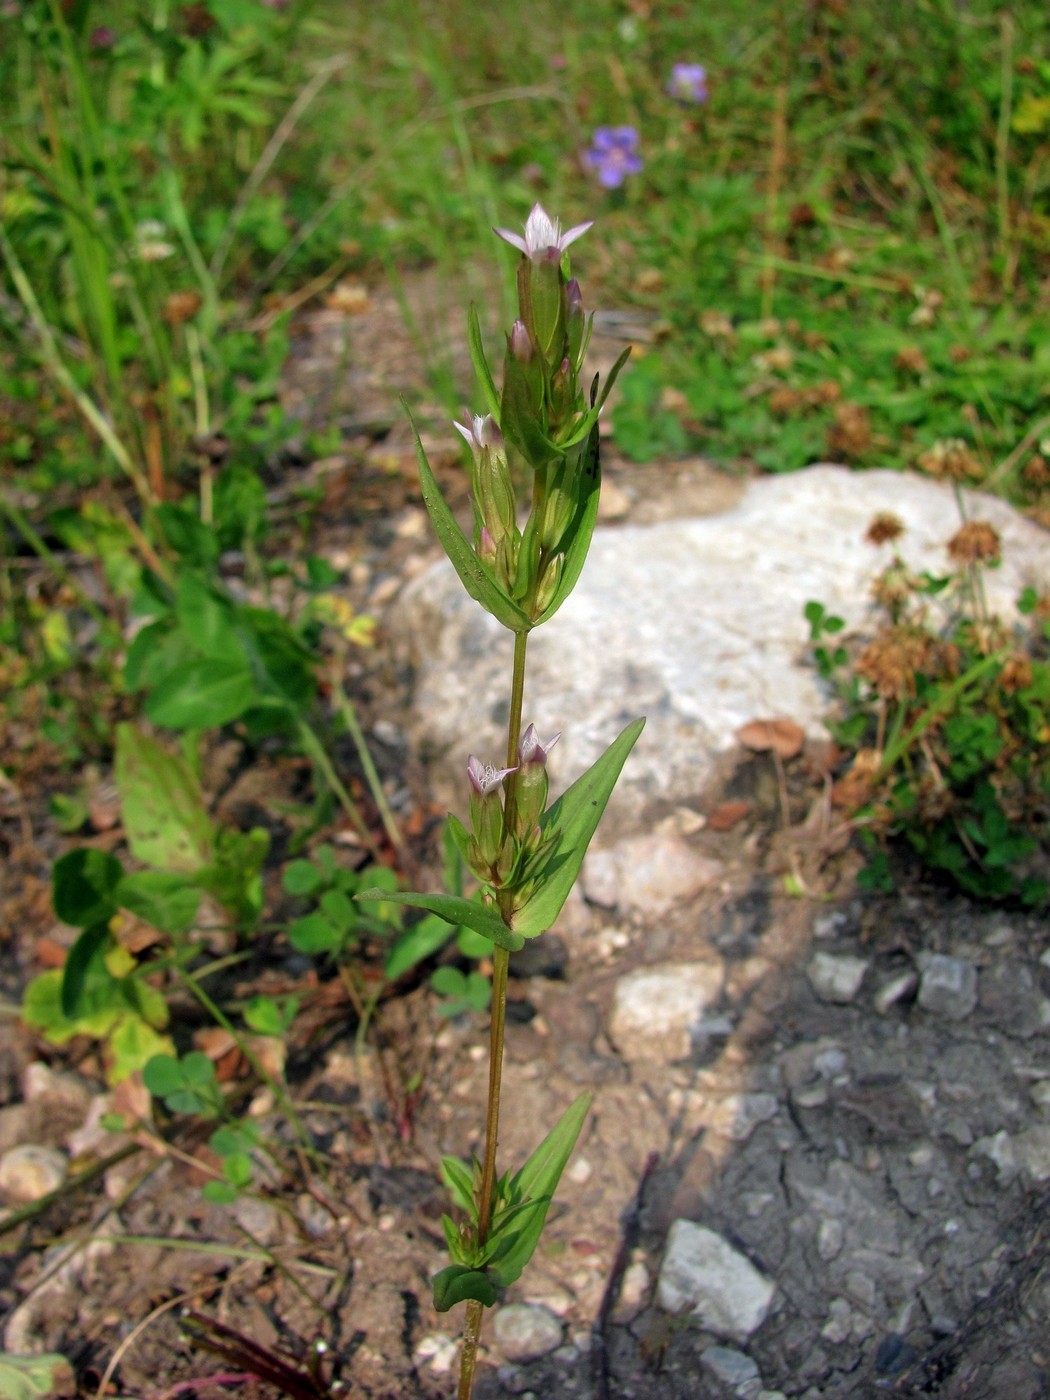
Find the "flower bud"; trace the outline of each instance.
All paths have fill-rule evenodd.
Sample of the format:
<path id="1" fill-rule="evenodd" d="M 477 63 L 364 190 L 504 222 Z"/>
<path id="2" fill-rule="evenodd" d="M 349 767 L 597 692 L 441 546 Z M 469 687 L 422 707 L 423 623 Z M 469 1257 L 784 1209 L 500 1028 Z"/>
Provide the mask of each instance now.
<path id="1" fill-rule="evenodd" d="M 529 332 L 523 320 L 519 317 L 514 323 L 509 338 L 510 351 L 521 365 L 528 365 L 534 358 L 534 350 Z"/>
<path id="2" fill-rule="evenodd" d="M 543 517 L 540 528 L 540 546 L 548 553 L 557 551 L 575 513 L 576 503 L 571 493 L 558 484 L 550 489 L 544 506 Z"/>
<path id="3" fill-rule="evenodd" d="M 526 842 L 538 836 L 540 819 L 546 807 L 549 784 L 546 762 L 550 751 L 560 738 L 558 733 L 546 745 L 539 739 L 534 724 L 530 724 L 520 738 L 518 776 L 515 783 L 515 827 L 520 840 Z"/>
<path id="4" fill-rule="evenodd" d="M 560 581 L 564 560 L 564 555 L 560 555 L 552 559 L 545 570 L 535 595 L 534 616 L 542 614 L 552 601 Z"/>
<path id="5" fill-rule="evenodd" d="M 497 545 L 515 526 L 516 506 L 513 486 L 505 452 L 492 446 L 485 446 L 476 462 L 474 488 L 476 501 L 481 521 Z"/>
<path id="6" fill-rule="evenodd" d="M 506 839 L 502 802 L 499 791 L 505 778 L 510 774 L 517 771 L 516 767 L 498 769 L 493 765 L 485 765 L 472 754 L 468 760 L 467 772 L 472 791 L 470 795 L 470 814 L 473 836 L 481 862 L 485 867 L 494 868 L 499 861 Z"/>
<path id="7" fill-rule="evenodd" d="M 580 285 L 576 278 L 572 278 L 566 284 L 564 291 L 564 310 L 567 341 L 567 355 L 573 366 L 579 370 L 582 360 L 586 327 L 586 319 Z"/>

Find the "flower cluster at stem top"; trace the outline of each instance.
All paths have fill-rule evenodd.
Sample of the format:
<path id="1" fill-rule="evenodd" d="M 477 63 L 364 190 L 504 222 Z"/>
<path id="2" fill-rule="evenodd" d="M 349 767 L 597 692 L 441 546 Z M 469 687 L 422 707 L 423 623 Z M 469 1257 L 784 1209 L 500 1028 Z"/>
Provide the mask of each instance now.
<path id="1" fill-rule="evenodd" d="M 579 283 L 568 274 L 567 248 L 591 227 L 590 220 L 563 231 L 538 203 L 528 216 L 523 236 L 502 228 L 494 231 L 522 254 L 517 272 L 518 315 L 506 339 L 502 393 L 499 398 L 499 422 L 492 414 L 476 415 L 455 426 L 471 449 L 475 552 L 505 593 L 535 622 L 551 604 L 560 582 L 572 527 L 589 492 L 597 484 L 586 476 L 588 452 L 593 451 L 595 411 L 581 390 L 580 374 L 590 332 Z M 521 461 L 532 472 L 530 509 L 526 525 L 520 527 L 512 468 Z"/>

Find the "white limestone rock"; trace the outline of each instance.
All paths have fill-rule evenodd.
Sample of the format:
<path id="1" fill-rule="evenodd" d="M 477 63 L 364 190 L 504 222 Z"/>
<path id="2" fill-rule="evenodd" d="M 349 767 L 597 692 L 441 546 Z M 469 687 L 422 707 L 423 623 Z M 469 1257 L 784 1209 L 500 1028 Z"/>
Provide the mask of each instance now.
<path id="1" fill-rule="evenodd" d="M 870 581 L 884 556 L 863 537 L 874 513 L 892 509 L 905 523 L 900 552 L 914 567 L 947 570 L 946 543 L 960 525 L 951 485 L 893 471 L 854 472 L 835 466 L 814 466 L 803 471 L 757 479 L 734 508 L 716 516 L 597 530 L 579 585 L 559 613 L 530 637 L 526 715 L 543 733 L 564 732 L 551 762 L 554 792 L 589 766 L 626 723 L 642 714 L 648 721 L 609 806 L 609 826 L 627 830 L 647 797 L 687 800 L 703 786 L 717 754 L 733 746 L 736 728 L 757 717 L 783 715 L 820 734 L 828 702 L 806 660 L 805 602 L 817 598 L 855 627 L 865 622 Z M 512 637 L 468 597 L 447 561 L 441 561 L 408 584 L 384 621 L 400 655 L 415 667 L 415 741 L 433 755 L 435 787 L 455 811 L 466 807 L 465 765 L 469 751 L 492 762 L 503 753 Z M 1048 572 L 1050 548 L 1045 532 L 999 500 L 965 491 L 968 514 L 991 522 L 1003 535 L 1004 563 L 985 580 L 992 606 L 1009 612 L 1021 587 Z"/>
<path id="2" fill-rule="evenodd" d="M 720 862 L 704 855 L 679 837 L 658 832 L 650 832 L 621 840 L 612 848 L 589 851 L 582 869 L 583 892 L 586 898 L 599 905 L 649 917 L 659 917 L 668 913 L 676 903 L 688 901 L 723 877 L 724 868 Z"/>
<path id="3" fill-rule="evenodd" d="M 835 1004 L 849 1004 L 854 1000 L 859 991 L 869 965 L 867 960 L 847 955 L 836 955 L 818 951 L 813 957 L 807 970 L 808 978 L 815 994 L 820 1000 Z"/>
<path id="4" fill-rule="evenodd" d="M 639 968 L 617 980 L 608 1034 L 620 1054 L 628 1061 L 660 1060 L 664 1062 L 685 1059 L 692 1050 L 694 1036 L 701 1032 L 705 1014 L 718 1003 L 723 990 L 725 973 L 722 960 L 713 956 L 702 961 L 686 963 L 668 963 Z"/>
<path id="5" fill-rule="evenodd" d="M 925 1010 L 956 1020 L 966 1019 L 976 1006 L 978 994 L 977 970 L 973 964 L 965 960 L 941 954 L 928 954 L 921 961 L 922 970 L 917 1002 Z"/>
<path id="6" fill-rule="evenodd" d="M 768 1314 L 775 1292 L 775 1285 L 715 1232 L 686 1219 L 678 1219 L 671 1226 L 657 1284 L 657 1303 L 663 1310 L 676 1314 L 690 1311 L 703 1327 L 721 1337 L 743 1343 L 762 1323 Z"/>
<path id="7" fill-rule="evenodd" d="M 559 1347 L 563 1337 L 563 1323 L 544 1306 L 521 1303 L 513 1303 L 499 1308 L 495 1315 L 494 1333 L 501 1350 L 509 1360 L 523 1362 L 545 1355 Z"/>

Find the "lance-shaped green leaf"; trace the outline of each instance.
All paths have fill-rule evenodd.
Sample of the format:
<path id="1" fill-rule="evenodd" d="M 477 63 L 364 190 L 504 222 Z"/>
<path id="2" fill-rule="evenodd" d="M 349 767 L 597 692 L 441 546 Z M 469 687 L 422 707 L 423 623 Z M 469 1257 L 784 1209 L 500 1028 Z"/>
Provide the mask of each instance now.
<path id="1" fill-rule="evenodd" d="M 540 625 L 552 617 L 572 591 L 581 573 L 590 545 L 598 515 L 601 475 L 598 424 L 594 423 L 581 466 L 578 489 L 581 498 L 579 507 L 566 535 L 562 573 L 552 600 L 536 620 L 534 625 Z"/>
<path id="2" fill-rule="evenodd" d="M 432 1280 L 435 1309 L 440 1312 L 447 1311 L 461 1301 L 476 1300 L 486 1306 L 492 1306 L 496 1301 L 496 1291 L 484 1272 L 461 1265 L 451 1265 L 438 1273 Z"/>
<path id="3" fill-rule="evenodd" d="M 453 926 L 465 925 L 495 944 L 511 951 L 519 950 L 524 945 L 524 937 L 506 924 L 498 913 L 464 897 L 442 894 L 408 893 L 371 889 L 358 892 L 354 897 L 357 901 L 385 900 L 413 907 L 422 908 L 439 915 Z"/>
<path id="4" fill-rule="evenodd" d="M 591 1103 L 592 1095 L 588 1092 L 583 1094 L 568 1108 L 552 1131 L 511 1179 L 509 1185 L 511 1200 L 516 1198 L 526 1207 L 517 1206 L 508 1212 L 505 1223 L 496 1220 L 490 1239 L 513 1236 L 513 1242 L 505 1252 L 500 1252 L 487 1269 L 488 1277 L 496 1287 L 506 1287 L 518 1278 L 534 1253 L 542 1233 L 548 1209 L 563 1171 L 574 1148 Z"/>
<path id="5" fill-rule="evenodd" d="M 477 1217 L 477 1209 L 474 1198 L 474 1180 L 470 1167 L 459 1159 L 452 1156 L 446 1156 L 441 1159 L 441 1172 L 443 1180 L 450 1191 L 456 1205 L 475 1221 Z"/>
<path id="6" fill-rule="evenodd" d="M 417 461 L 424 503 L 441 543 L 468 593 L 505 626 L 515 632 L 528 631 L 531 625 L 525 613 L 500 586 L 489 570 L 478 557 L 445 501 L 431 470 L 414 423 L 409 414 L 416 446 Z"/>
<path id="7" fill-rule="evenodd" d="M 500 399 L 484 350 L 480 323 L 475 303 L 471 303 L 468 314 L 468 344 L 472 363 L 486 401 L 488 411 L 498 424 L 500 417 Z"/>
<path id="8" fill-rule="evenodd" d="M 540 870 L 533 873 L 538 885 L 536 891 L 512 916 L 512 929 L 528 938 L 535 937 L 552 926 L 566 899 L 578 873 L 588 846 L 626 759 L 642 731 L 646 720 L 639 718 L 626 727 L 601 756 L 545 813 L 540 823 L 544 838 L 553 837 L 553 843 Z"/>

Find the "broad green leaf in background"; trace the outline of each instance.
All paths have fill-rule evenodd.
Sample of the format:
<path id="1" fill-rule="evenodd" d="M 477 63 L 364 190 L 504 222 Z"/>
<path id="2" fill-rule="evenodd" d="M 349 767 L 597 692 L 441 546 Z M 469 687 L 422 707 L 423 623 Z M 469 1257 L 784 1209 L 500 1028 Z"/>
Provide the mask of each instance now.
<path id="1" fill-rule="evenodd" d="M 80 848 L 72 851 L 55 862 L 52 872 L 52 900 L 56 916 L 65 923 L 82 928 L 106 922 L 115 915 L 119 906 L 117 890 L 124 873 L 120 861 L 110 853 L 92 848 Z"/>
<path id="2" fill-rule="evenodd" d="M 218 595 L 198 574 L 188 570 L 179 575 L 176 593 L 175 612 L 180 627 L 199 653 L 206 657 L 226 661 L 243 660 L 243 651 L 234 626 L 234 611 L 229 602 Z"/>
<path id="3" fill-rule="evenodd" d="M 122 877 L 116 892 L 120 906 L 160 931 L 175 935 L 185 934 L 193 925 L 200 905 L 201 890 L 180 873 L 151 870 L 136 872 Z"/>
<path id="4" fill-rule="evenodd" d="M 444 919 L 435 913 L 417 922 L 400 935 L 391 949 L 384 964 L 384 975 L 390 981 L 395 981 L 406 972 L 442 948 L 457 931 Z"/>
<path id="5" fill-rule="evenodd" d="M 255 681 L 245 659 L 236 656 L 227 659 L 195 658 L 160 680 L 146 701 L 145 714 L 155 723 L 175 729 L 220 727 L 238 717 L 249 707 L 256 695 Z"/>
<path id="6" fill-rule="evenodd" d="M 76 1379 L 71 1366 L 64 1356 L 51 1353 L 25 1356 L 0 1352 L 0 1400 L 49 1400 L 53 1397 L 72 1396 L 76 1391 Z"/>
<path id="7" fill-rule="evenodd" d="M 102 922 L 85 929 L 75 941 L 68 954 L 62 970 L 61 1007 L 63 1014 L 71 1020 L 76 1018 L 80 1008 L 91 966 L 97 955 L 108 947 L 111 937 L 108 923 Z"/>
<path id="8" fill-rule="evenodd" d="M 552 804 L 540 821 L 544 836 L 554 836 L 554 843 L 539 874 L 537 892 L 511 917 L 514 931 L 531 939 L 552 927 L 574 883 L 589 844 L 624 764 L 646 722 L 643 717 L 628 725 L 594 764 Z"/>
<path id="9" fill-rule="evenodd" d="M 158 742 L 126 723 L 117 727 L 115 778 L 121 796 L 123 820 L 128 843 L 136 858 L 158 869 L 195 875 L 209 865 L 215 855 L 215 828 L 205 808 L 200 784 L 185 760 L 166 751 Z"/>

